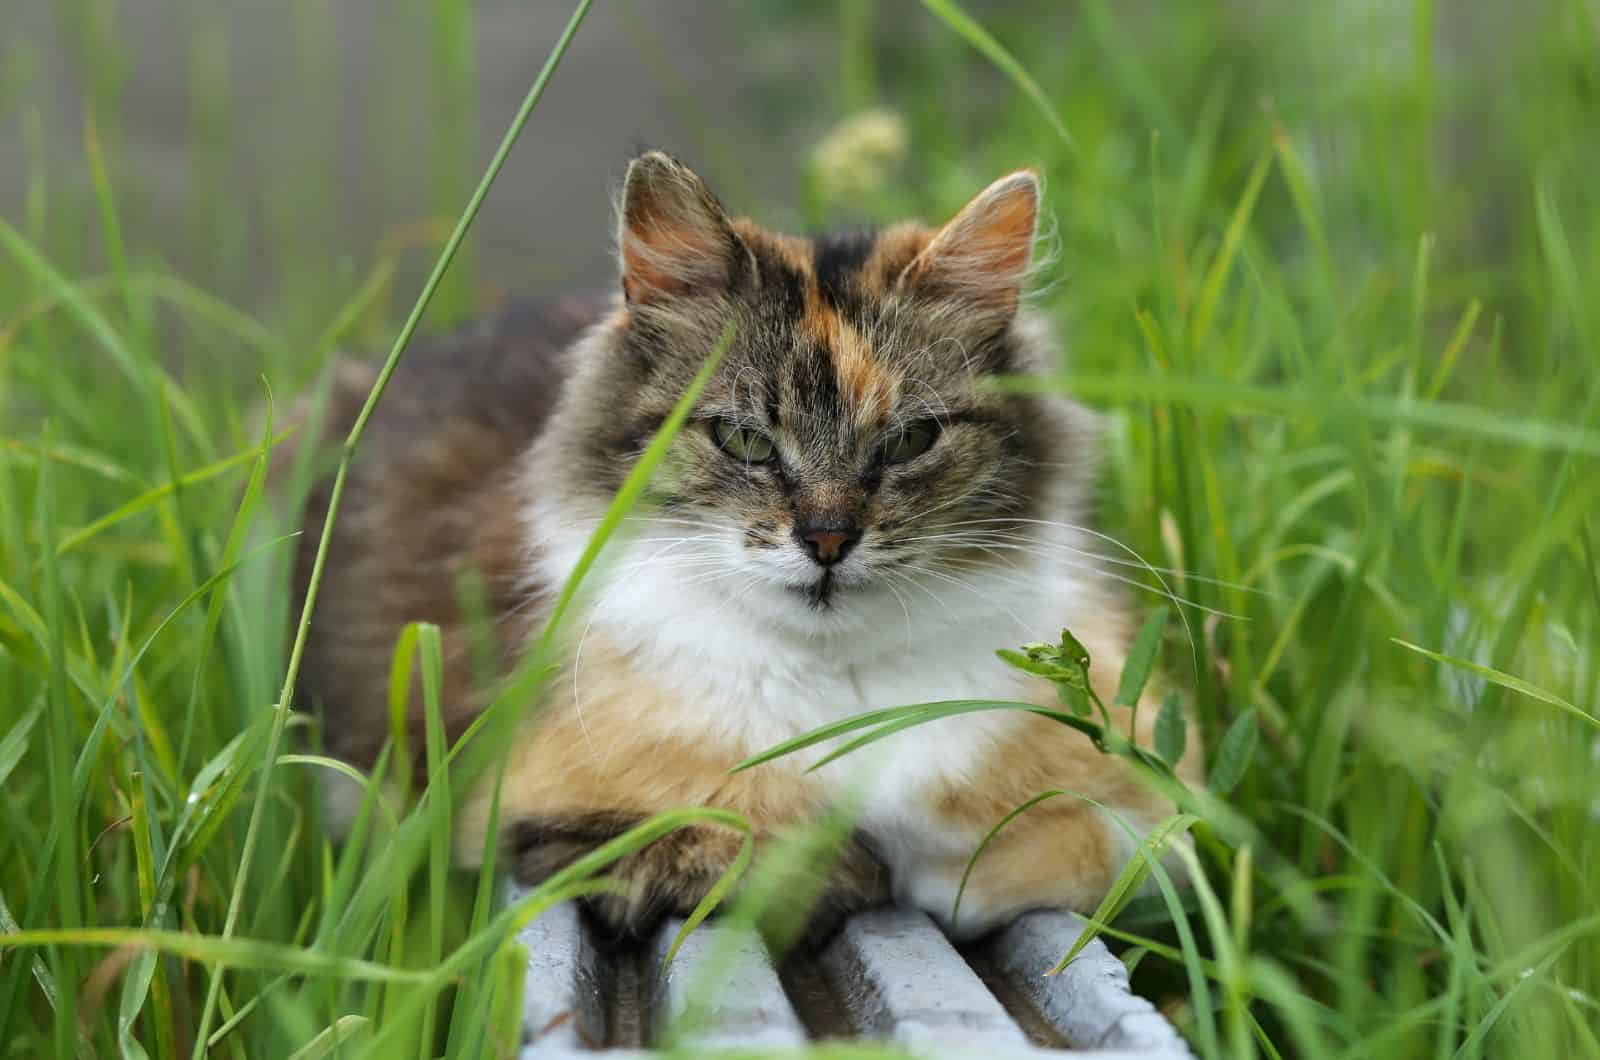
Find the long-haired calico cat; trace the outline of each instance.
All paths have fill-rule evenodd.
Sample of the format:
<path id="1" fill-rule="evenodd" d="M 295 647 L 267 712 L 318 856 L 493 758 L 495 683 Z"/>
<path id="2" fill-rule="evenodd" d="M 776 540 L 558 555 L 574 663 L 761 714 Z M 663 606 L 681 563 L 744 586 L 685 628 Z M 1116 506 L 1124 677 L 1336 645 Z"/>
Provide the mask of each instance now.
<path id="1" fill-rule="evenodd" d="M 1003 666 L 994 650 L 1071 628 L 1093 653 L 1097 681 L 1116 681 L 1131 622 L 1082 529 L 1098 443 L 1091 415 L 1066 401 L 1001 393 L 981 385 L 987 376 L 1052 370 L 1057 351 L 1021 301 L 1039 214 L 1039 182 L 1026 170 L 997 180 L 940 229 L 913 224 L 819 240 L 779 235 L 727 215 L 695 173 L 659 152 L 630 164 L 620 207 L 621 292 L 609 301 L 546 303 L 407 356 L 372 421 L 337 524 L 304 667 L 303 693 L 322 706 L 331 750 L 369 764 L 388 733 L 387 692 L 393 645 L 404 623 L 425 619 L 443 627 L 449 732 L 459 734 L 483 703 L 459 584 L 470 571 L 485 590 L 504 667 L 539 626 L 615 490 L 731 321 L 734 340 L 597 580 L 573 629 L 570 661 L 511 748 L 499 819 L 515 872 L 534 881 L 656 811 L 696 804 L 738 810 L 766 837 L 814 816 L 847 790 L 859 801 L 858 836 L 834 868 L 824 904 L 834 913 L 892 896 L 947 919 L 966 862 L 988 830 L 1027 798 L 1054 787 L 1088 796 L 1045 801 L 1010 825 L 980 860 L 963 900 L 961 928 L 982 931 L 1031 906 L 1092 907 L 1132 852 L 1132 840 L 1101 806 L 1146 829 L 1170 809 L 1117 758 L 1099 753 L 1074 731 L 1021 712 L 972 713 L 915 728 L 810 775 L 804 755 L 730 774 L 743 758 L 822 724 L 884 706 L 963 698 L 1027 699 L 1055 706 L 1053 689 Z M 623 930 L 693 907 L 739 849 L 738 835 L 709 825 L 672 834 L 615 866 L 618 893 L 599 901 L 600 914 Z M 484 850 L 487 790 L 463 807 L 456 846 L 466 860 Z M 369 379 L 348 375 L 345 422 Z M 326 498 L 313 501 L 307 526 L 320 527 Z"/>

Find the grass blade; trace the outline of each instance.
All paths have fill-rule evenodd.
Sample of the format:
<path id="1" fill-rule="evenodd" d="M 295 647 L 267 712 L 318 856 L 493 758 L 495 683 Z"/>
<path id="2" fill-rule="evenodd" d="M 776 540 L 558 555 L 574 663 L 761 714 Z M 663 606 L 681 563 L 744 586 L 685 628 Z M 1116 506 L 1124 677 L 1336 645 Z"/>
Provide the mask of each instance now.
<path id="1" fill-rule="evenodd" d="M 1468 405 L 1369 395 L 1344 395 L 1312 390 L 1259 386 L 1240 382 L 1180 376 L 1121 373 L 1114 375 L 1078 375 L 1056 379 L 1009 377 L 994 380 L 991 385 L 1005 393 L 1056 393 L 1126 402 L 1166 402 L 1219 411 L 1253 411 L 1297 417 L 1304 423 L 1338 418 L 1434 429 L 1534 449 L 1549 450 L 1600 459 L 1600 430 Z"/>
<path id="2" fill-rule="evenodd" d="M 1015 86 L 1025 95 L 1044 118 L 1070 152 L 1076 156 L 1077 146 L 1052 102 L 1025 68 L 983 26 L 968 15 L 952 0 L 922 0 L 925 7 L 977 50 L 1012 81 Z"/>
<path id="3" fill-rule="evenodd" d="M 1139 701 L 1154 665 L 1168 616 L 1168 610 L 1164 605 L 1153 610 L 1141 627 L 1126 657 L 1113 704 L 1132 707 Z"/>
<path id="4" fill-rule="evenodd" d="M 1038 804 L 1063 795 L 1081 796 L 1063 789 L 1053 789 L 1036 794 L 1009 812 L 989 830 L 967 861 L 951 910 L 950 922 L 952 933 L 958 924 L 961 904 L 972 874 L 979 859 L 1006 826 Z"/>
<path id="5" fill-rule="evenodd" d="M 1576 705 L 1529 682 L 1498 670 L 1463 659 L 1432 651 L 1399 638 L 1391 638 L 1391 642 L 1440 663 L 1473 674 L 1493 684 L 1555 707 L 1585 722 L 1591 726 L 1600 729 L 1600 719 L 1586 712 Z"/>
<path id="6" fill-rule="evenodd" d="M 1179 813 L 1161 822 L 1145 836 L 1141 837 L 1135 854 L 1123 868 L 1089 919 L 1089 923 L 1059 962 L 1047 974 L 1058 975 L 1100 934 L 1094 925 L 1113 922 L 1151 875 L 1153 865 L 1158 863 L 1168 847 L 1201 820 L 1193 814 Z"/>

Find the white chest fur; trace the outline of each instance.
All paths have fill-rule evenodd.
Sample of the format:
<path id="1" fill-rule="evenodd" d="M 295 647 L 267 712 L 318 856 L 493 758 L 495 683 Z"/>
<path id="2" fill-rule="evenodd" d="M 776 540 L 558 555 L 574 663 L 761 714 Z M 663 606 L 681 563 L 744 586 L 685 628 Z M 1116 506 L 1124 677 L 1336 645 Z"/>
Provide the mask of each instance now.
<path id="1" fill-rule="evenodd" d="M 710 741 L 748 756 L 829 723 L 877 709 L 955 699 L 1017 699 L 1027 680 L 996 658 L 995 649 L 1055 635 L 1073 612 L 1080 588 L 1065 566 L 1033 560 L 1031 567 L 902 582 L 844 593 L 821 615 L 791 592 L 729 566 L 676 562 L 684 533 L 658 529 L 622 544 L 618 555 L 601 565 L 585 610 L 587 628 L 623 649 L 681 709 L 640 721 L 673 738 Z M 863 825 L 906 859 L 969 854 L 977 837 L 958 833 L 931 817 L 929 793 L 938 786 L 968 783 L 998 739 L 1020 720 L 1014 712 L 989 710 L 912 727 L 824 768 L 826 777 L 861 807 Z M 569 571 L 583 540 L 576 530 L 544 535 L 548 574 Z M 596 675 L 586 675 L 581 633 L 578 639 L 571 692 L 574 708 L 582 712 L 585 690 Z M 843 741 L 836 740 L 799 753 L 814 762 Z M 732 546 L 732 542 L 695 542 L 698 554 Z"/>
<path id="2" fill-rule="evenodd" d="M 748 561 L 736 532 L 655 521 L 613 548 L 597 570 L 572 632 L 578 642 L 570 689 L 571 705 L 581 715 L 586 687 L 600 688 L 609 659 L 598 655 L 586 674 L 582 638 L 594 632 L 664 696 L 638 724 L 667 741 L 703 743 L 749 756 L 830 723 L 877 709 L 939 700 L 1028 698 L 1030 680 L 998 660 L 995 649 L 1058 636 L 1064 626 L 1085 634 L 1119 627 L 1098 563 L 1087 563 L 1089 540 L 1059 523 L 1032 548 L 1015 550 L 1019 562 L 908 580 L 885 574 L 843 592 L 821 611 Z M 947 917 L 968 859 L 995 820 L 966 814 L 959 825 L 939 810 L 941 795 L 980 790 L 994 779 L 995 750 L 1027 720 L 1013 710 L 966 713 L 906 729 L 823 768 L 828 790 L 860 813 L 859 821 L 886 862 L 899 899 Z M 1033 893 L 1010 898 L 966 892 L 962 930 L 983 930 L 1030 906 L 1091 902 L 1093 888 L 1073 879 L 1080 866 L 1066 862 Z M 557 583 L 573 569 L 594 525 L 536 505 L 528 512 L 546 580 Z M 1104 828 L 1119 864 L 1133 849 L 1120 828 Z M 849 736 L 797 752 L 803 761 L 815 762 Z M 1129 807 L 1126 814 L 1143 828 L 1161 814 Z M 1064 760 L 1061 786 L 1074 786 L 1074 763 Z M 1117 637 L 1095 639 L 1108 650 Z"/>

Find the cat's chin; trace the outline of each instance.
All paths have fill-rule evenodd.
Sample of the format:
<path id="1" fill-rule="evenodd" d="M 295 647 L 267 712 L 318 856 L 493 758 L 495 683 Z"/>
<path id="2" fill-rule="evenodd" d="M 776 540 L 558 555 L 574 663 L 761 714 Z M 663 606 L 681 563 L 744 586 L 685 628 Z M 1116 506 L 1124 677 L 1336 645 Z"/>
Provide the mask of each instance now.
<path id="1" fill-rule="evenodd" d="M 820 577 L 811 582 L 786 585 L 785 589 L 809 607 L 818 610 L 828 610 L 833 606 L 837 598 L 849 590 L 829 571 L 824 571 Z"/>

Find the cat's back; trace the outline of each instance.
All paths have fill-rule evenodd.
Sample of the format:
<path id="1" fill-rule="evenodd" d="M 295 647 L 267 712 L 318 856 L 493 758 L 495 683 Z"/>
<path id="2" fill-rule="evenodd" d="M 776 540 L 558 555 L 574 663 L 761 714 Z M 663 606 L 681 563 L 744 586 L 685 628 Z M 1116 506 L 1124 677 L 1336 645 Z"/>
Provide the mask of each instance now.
<path id="1" fill-rule="evenodd" d="M 440 428 L 470 424 L 478 430 L 502 436 L 508 444 L 526 446 L 543 427 L 567 374 L 567 352 L 580 332 L 603 316 L 607 302 L 599 297 L 575 297 L 517 302 L 454 333 L 414 342 L 400 362 L 365 433 L 359 466 L 368 467 L 402 457 L 435 436 Z M 365 400 L 367 388 L 351 377 L 341 385 L 347 390 L 355 382 L 358 400 Z M 365 383 L 375 382 L 378 364 L 369 366 Z"/>
<path id="2" fill-rule="evenodd" d="M 395 641 L 406 622 L 427 621 L 442 627 L 449 682 L 444 699 L 457 713 L 446 724 L 454 732 L 468 721 L 472 689 L 459 686 L 470 668 L 458 665 L 473 648 L 463 611 L 475 599 L 496 624 L 497 651 L 509 650 L 522 631 L 511 628 L 506 616 L 526 615 L 540 588 L 527 582 L 521 493 L 512 483 L 522 455 L 545 428 L 568 375 L 568 349 L 606 310 L 604 299 L 572 298 L 517 304 L 457 334 L 415 343 L 400 362 L 365 430 L 341 503 L 329 547 L 301 676 L 300 695 L 323 710 L 328 748 L 356 762 L 371 762 L 386 735 L 387 680 Z M 320 432 L 325 446 L 336 445 L 354 423 L 377 374 L 377 366 L 344 366 L 338 374 Z M 303 601 L 330 498 L 331 479 L 315 487 L 307 502 L 295 579 L 297 595 Z"/>

